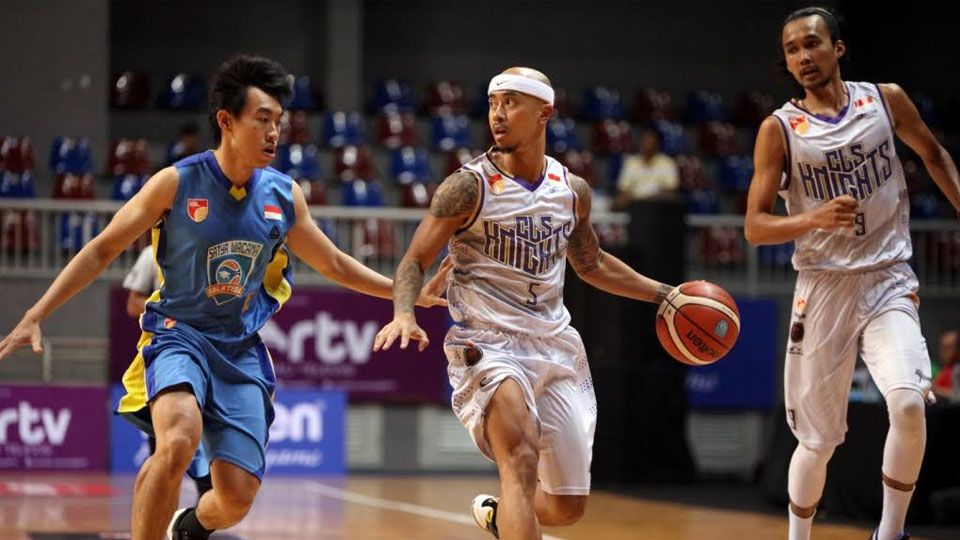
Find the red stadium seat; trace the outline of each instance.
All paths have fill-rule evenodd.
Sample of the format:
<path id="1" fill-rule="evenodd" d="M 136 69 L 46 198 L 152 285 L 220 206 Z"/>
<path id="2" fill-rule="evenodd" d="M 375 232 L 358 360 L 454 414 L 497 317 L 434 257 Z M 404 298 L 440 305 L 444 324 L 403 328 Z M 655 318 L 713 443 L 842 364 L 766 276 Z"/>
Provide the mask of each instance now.
<path id="1" fill-rule="evenodd" d="M 462 166 L 481 154 L 481 151 L 473 150 L 466 148 L 460 148 L 447 153 L 445 176 L 452 174 L 462 167 Z"/>
<path id="2" fill-rule="evenodd" d="M 741 94 L 737 107 L 736 119 L 738 124 L 743 127 L 755 129 L 762 123 L 762 121 L 774 111 L 776 107 L 774 99 L 771 95 L 757 91 L 752 91 Z"/>
<path id="3" fill-rule="evenodd" d="M 425 112 L 431 115 L 459 115 L 464 114 L 465 108 L 462 85 L 456 82 L 444 80 L 440 80 L 430 84 L 427 90 L 427 97 L 424 106 Z"/>
<path id="4" fill-rule="evenodd" d="M 322 180 L 315 180 L 299 179 L 299 184 L 304 193 L 308 205 L 327 205 L 326 188 L 326 183 Z"/>
<path id="5" fill-rule="evenodd" d="M 373 179 L 375 175 L 371 154 L 369 148 L 365 146 L 356 146 L 348 145 L 335 149 L 333 160 L 333 174 L 336 179 L 346 182 L 356 179 Z"/>
<path id="6" fill-rule="evenodd" d="M 404 184 L 400 186 L 400 194 L 401 206 L 407 208 L 428 208 L 437 187 L 435 183 L 412 182 L 414 183 Z"/>
<path id="7" fill-rule="evenodd" d="M 39 237 L 37 224 L 33 212 L 24 210 L 10 210 L 8 211 L 0 211 L 0 244 L 6 253 L 22 253 L 36 251 L 39 246 Z"/>
<path id="8" fill-rule="evenodd" d="M 629 123 L 625 121 L 619 121 L 608 119 L 597 123 L 594 128 L 594 143 L 593 148 L 596 153 L 604 155 L 621 154 L 629 151 L 631 140 L 631 129 Z"/>
<path id="9" fill-rule="evenodd" d="M 377 116 L 377 124 L 378 140 L 381 145 L 390 149 L 408 146 L 417 146 L 418 140 L 415 128 L 415 116 L 411 113 L 383 112 Z"/>
<path id="10" fill-rule="evenodd" d="M 598 179 L 593 166 L 593 154 L 589 151 L 574 151 L 572 150 L 557 156 L 558 161 L 569 169 L 569 172 L 583 178 L 592 187 L 597 187 Z"/>
<path id="11" fill-rule="evenodd" d="M 732 124 L 720 122 L 707 122 L 701 127 L 700 142 L 700 149 L 701 155 L 708 157 L 723 157 L 738 154 L 738 145 L 736 139 L 736 129 Z"/>
<path id="12" fill-rule="evenodd" d="M 701 161 L 697 156 L 679 155 L 674 158 L 677 164 L 679 179 L 679 187 L 681 191 L 690 193 L 695 190 L 705 188 L 705 179 Z"/>
<path id="13" fill-rule="evenodd" d="M 130 71 L 125 71 L 115 78 L 111 89 L 110 100 L 111 107 L 118 109 L 142 109 L 147 107 L 150 97 L 150 89 L 149 76 L 144 73 L 137 73 Z"/>
<path id="14" fill-rule="evenodd" d="M 106 162 L 107 167 L 106 174 L 112 177 L 130 174 L 143 175 L 150 173 L 149 153 L 147 140 L 142 139 L 117 139 L 112 142 Z"/>
<path id="15" fill-rule="evenodd" d="M 651 124 L 659 120 L 673 120 L 674 116 L 672 98 L 670 92 L 647 88 L 638 90 L 636 95 L 634 109 L 634 117 L 636 121 L 645 124 Z"/>
<path id="16" fill-rule="evenodd" d="M 52 198 L 57 199 L 71 199 L 86 200 L 95 198 L 94 185 L 94 179 L 93 175 L 89 173 L 81 175 L 70 173 L 60 173 L 55 176 Z"/>

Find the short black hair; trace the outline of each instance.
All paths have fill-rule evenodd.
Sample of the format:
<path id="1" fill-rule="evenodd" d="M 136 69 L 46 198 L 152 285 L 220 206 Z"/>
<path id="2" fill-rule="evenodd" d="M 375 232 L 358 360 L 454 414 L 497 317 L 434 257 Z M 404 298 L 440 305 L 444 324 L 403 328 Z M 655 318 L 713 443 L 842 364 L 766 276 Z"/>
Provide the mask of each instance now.
<path id="1" fill-rule="evenodd" d="M 215 145 L 220 143 L 222 134 L 216 118 L 217 111 L 223 109 L 238 117 L 245 105 L 248 87 L 257 87 L 282 103 L 292 95 L 292 86 L 289 73 L 279 62 L 263 57 L 247 55 L 238 55 L 221 65 L 214 75 L 208 105 L 208 116 Z"/>
<path id="2" fill-rule="evenodd" d="M 788 69 L 782 46 L 782 37 L 783 31 L 787 24 L 799 19 L 811 16 L 819 16 L 825 21 L 832 44 L 841 39 L 841 27 L 845 21 L 842 15 L 828 8 L 816 6 L 810 6 L 798 9 L 791 13 L 783 20 L 778 37 L 779 48 L 782 53 L 777 65 L 780 73 L 788 78 L 794 88 L 802 95 L 804 91 L 802 86 L 793 76 Z M 839 60 L 840 69 L 845 71 L 849 63 L 849 49 Z"/>

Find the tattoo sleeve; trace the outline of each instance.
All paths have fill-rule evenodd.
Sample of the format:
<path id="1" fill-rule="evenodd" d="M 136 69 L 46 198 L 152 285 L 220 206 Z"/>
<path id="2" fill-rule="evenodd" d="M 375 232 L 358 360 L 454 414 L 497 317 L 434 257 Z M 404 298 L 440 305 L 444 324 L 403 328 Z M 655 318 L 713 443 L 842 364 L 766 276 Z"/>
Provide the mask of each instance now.
<path id="1" fill-rule="evenodd" d="M 571 265 L 578 275 L 582 275 L 591 272 L 601 265 L 604 253 L 599 246 L 599 242 L 590 220 L 590 210 L 592 203 L 592 195 L 590 186 L 582 179 L 574 175 L 570 175 L 570 184 L 577 196 L 577 224 L 568 240 L 567 255 Z"/>
<path id="2" fill-rule="evenodd" d="M 413 313 L 415 304 L 423 285 L 424 277 L 424 273 L 417 261 L 410 259 L 404 259 L 398 266 L 393 286 L 394 300 L 394 304 L 396 312 L 401 313 Z"/>
<path id="3" fill-rule="evenodd" d="M 446 178 L 439 186 L 431 202 L 429 211 L 434 217 L 443 218 L 461 217 L 465 220 L 469 218 L 477 204 L 479 196 L 479 187 L 477 177 L 470 173 L 460 171 Z"/>

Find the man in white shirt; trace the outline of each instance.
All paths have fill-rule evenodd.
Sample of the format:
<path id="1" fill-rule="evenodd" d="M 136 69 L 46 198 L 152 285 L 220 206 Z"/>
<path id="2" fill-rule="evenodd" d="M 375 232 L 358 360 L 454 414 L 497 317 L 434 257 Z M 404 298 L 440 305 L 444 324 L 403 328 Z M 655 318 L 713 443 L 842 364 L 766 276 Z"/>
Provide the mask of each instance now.
<path id="1" fill-rule="evenodd" d="M 639 143 L 640 155 L 626 155 L 617 181 L 617 194 L 614 204 L 614 208 L 624 208 L 630 201 L 651 198 L 662 194 L 675 192 L 679 185 L 679 177 L 676 162 L 669 156 L 659 151 L 659 138 L 656 132 L 651 129 L 645 129 L 641 132 Z"/>

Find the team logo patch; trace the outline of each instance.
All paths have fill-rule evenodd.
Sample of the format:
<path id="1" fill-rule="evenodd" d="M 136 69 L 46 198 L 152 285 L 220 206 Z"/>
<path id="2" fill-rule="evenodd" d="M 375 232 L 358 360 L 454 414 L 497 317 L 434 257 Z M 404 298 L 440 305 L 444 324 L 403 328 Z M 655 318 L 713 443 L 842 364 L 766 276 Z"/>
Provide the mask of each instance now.
<path id="1" fill-rule="evenodd" d="M 207 264 L 208 272 L 208 286 L 205 290 L 206 296 L 212 299 L 219 305 L 239 297 L 243 295 L 253 267 L 262 249 L 263 245 L 255 242 L 234 240 L 215 245 L 208 248 Z"/>
<path id="2" fill-rule="evenodd" d="M 729 326 L 726 320 L 720 319 L 716 324 L 714 330 L 714 334 L 718 337 L 722 339 L 728 334 Z"/>
<path id="3" fill-rule="evenodd" d="M 178 322 L 174 319 L 169 317 L 164 319 L 163 324 L 164 328 L 168 329 L 172 329 L 176 324 Z"/>
<path id="4" fill-rule="evenodd" d="M 791 326 L 790 331 L 790 340 L 793 342 L 799 342 L 803 340 L 805 331 L 803 323 L 799 321 L 795 321 Z"/>
<path id="5" fill-rule="evenodd" d="M 806 116 L 799 116 L 789 117 L 789 124 L 792 130 L 797 133 L 802 135 L 806 133 L 809 127 L 809 123 L 807 120 Z"/>
<path id="6" fill-rule="evenodd" d="M 203 222 L 208 216 L 208 199 L 188 199 L 187 204 L 187 213 L 191 220 L 197 223 Z"/>

